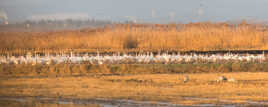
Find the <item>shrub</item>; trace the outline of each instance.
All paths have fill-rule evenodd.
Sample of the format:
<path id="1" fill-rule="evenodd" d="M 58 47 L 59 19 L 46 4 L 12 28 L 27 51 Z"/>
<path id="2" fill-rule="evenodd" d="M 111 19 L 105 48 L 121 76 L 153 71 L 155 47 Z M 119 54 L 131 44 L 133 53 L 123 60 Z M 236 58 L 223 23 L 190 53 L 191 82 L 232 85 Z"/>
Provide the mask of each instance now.
<path id="1" fill-rule="evenodd" d="M 136 38 L 130 35 L 128 36 L 127 36 L 124 42 L 123 48 L 126 49 L 134 49 L 138 47 L 138 42 Z"/>

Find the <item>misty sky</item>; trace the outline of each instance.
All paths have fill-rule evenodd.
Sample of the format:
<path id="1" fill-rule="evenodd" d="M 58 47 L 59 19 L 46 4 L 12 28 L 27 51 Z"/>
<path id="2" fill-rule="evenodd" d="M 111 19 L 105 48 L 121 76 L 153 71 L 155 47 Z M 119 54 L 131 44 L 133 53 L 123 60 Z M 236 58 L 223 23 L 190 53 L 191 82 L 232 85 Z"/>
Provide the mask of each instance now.
<path id="1" fill-rule="evenodd" d="M 33 16 L 63 14 L 78 14 L 76 13 L 87 14 L 90 18 L 103 19 L 117 20 L 121 20 L 132 19 L 126 16 L 135 16 L 138 21 L 160 21 L 164 22 L 169 21 L 182 21 L 186 22 L 193 21 L 215 21 L 238 20 L 243 19 L 264 20 L 268 19 L 268 14 L 266 14 L 268 9 L 268 0 L 0 0 L 0 9 L 4 10 L 7 14 L 10 21 L 15 21 L 28 19 Z"/>

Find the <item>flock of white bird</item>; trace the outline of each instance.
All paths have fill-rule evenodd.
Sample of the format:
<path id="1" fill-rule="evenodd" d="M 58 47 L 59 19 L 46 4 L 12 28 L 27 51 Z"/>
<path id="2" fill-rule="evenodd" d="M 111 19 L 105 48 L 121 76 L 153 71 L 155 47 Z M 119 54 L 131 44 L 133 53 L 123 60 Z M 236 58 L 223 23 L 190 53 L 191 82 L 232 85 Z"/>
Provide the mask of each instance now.
<path id="1" fill-rule="evenodd" d="M 206 55 L 202 54 L 189 54 L 191 55 L 172 54 L 162 53 L 164 54 L 153 55 L 152 53 L 142 54 L 131 55 L 127 54 L 119 55 L 121 54 L 105 55 L 98 55 L 100 54 L 94 55 L 85 54 L 81 55 L 66 54 L 56 55 L 51 55 L 47 54 L 43 56 L 36 55 L 32 55 L 31 53 L 26 54 L 28 55 L 22 56 L 0 56 L 0 64 L 30 64 L 34 65 L 39 64 L 44 64 L 48 65 L 50 64 L 71 63 L 76 64 L 87 63 L 96 65 L 107 64 L 169 64 L 190 63 L 196 63 L 194 62 L 206 63 L 210 62 L 215 63 L 219 63 L 231 61 L 236 62 L 266 62 L 267 57 L 263 54 L 254 54 L 256 55 L 250 54 L 229 54 L 231 53 L 221 55 L 219 54 Z"/>

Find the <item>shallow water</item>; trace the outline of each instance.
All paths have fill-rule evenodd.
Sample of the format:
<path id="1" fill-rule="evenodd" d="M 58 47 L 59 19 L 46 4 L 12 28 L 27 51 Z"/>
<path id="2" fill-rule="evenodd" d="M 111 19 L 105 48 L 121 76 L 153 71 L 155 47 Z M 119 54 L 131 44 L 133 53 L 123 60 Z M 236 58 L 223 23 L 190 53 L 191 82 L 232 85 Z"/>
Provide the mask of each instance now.
<path id="1" fill-rule="evenodd" d="M 185 106 L 187 105 L 178 104 L 174 104 L 166 102 L 158 102 L 144 101 L 124 100 L 118 100 L 98 99 L 81 99 L 61 98 L 55 98 L 35 97 L 0 97 L 0 103 L 1 105 L 4 101 L 6 104 L 5 107 L 13 107 L 12 103 L 19 103 L 19 104 L 14 106 L 25 107 L 25 106 L 30 107 L 89 107 L 87 106 L 94 107 L 142 107 L 170 107 L 180 107 Z M 198 104 L 197 104 L 189 106 L 188 107 L 198 106 L 198 107 L 202 106 L 203 107 L 212 107 L 216 106 L 223 107 L 228 107 L 247 106 L 261 106 L 268 105 L 268 102 L 259 102 L 249 101 L 248 104 L 231 104 L 229 103 L 232 101 L 224 100 L 218 102 L 225 102 L 230 104 Z M 194 100 L 213 100 L 215 99 L 203 98 L 193 98 L 189 97 L 185 99 Z M 10 102 L 8 103 L 7 103 L 6 102 Z"/>
<path id="2" fill-rule="evenodd" d="M 29 102 L 33 103 L 37 103 L 40 107 L 52 105 L 50 104 L 56 104 L 57 106 L 68 106 L 72 105 L 72 107 L 78 107 L 89 106 L 93 106 L 93 105 L 97 107 L 97 106 L 104 107 L 138 107 L 142 106 L 151 107 L 167 107 L 167 106 L 171 107 L 175 107 L 182 106 L 182 105 L 168 103 L 162 102 L 156 102 L 142 101 L 124 100 L 115 100 L 97 99 L 73 99 L 63 98 L 65 99 L 47 98 L 37 97 L 33 98 L 25 97 L 26 98 L 20 97 L 1 97 L 0 99 L 0 103 L 1 101 L 18 102 L 22 104 L 20 105 L 26 105 L 22 103 L 29 103 Z M 35 104 L 30 104 L 33 105 L 37 105 Z M 28 104 L 27 106 L 29 106 Z"/>

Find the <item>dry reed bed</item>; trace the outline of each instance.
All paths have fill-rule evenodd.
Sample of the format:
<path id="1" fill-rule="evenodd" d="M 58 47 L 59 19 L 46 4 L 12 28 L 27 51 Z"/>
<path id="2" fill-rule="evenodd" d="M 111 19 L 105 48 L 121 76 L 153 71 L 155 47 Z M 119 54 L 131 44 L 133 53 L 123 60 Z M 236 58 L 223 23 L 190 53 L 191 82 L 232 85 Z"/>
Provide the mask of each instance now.
<path id="1" fill-rule="evenodd" d="M 86 29 L 74 31 L 41 32 L 4 32 L 0 33 L 0 40 L 1 44 L 0 49 L 5 51 L 5 50 L 28 49 L 40 50 L 45 49 L 49 50 L 72 49 L 91 49 L 95 50 L 100 49 L 115 50 L 119 50 L 134 49 L 139 51 L 144 50 L 167 50 L 172 49 L 180 51 L 195 50 L 205 51 L 208 50 L 239 50 L 262 49 L 268 49 L 268 39 L 267 32 L 265 26 L 243 24 L 235 25 L 231 25 L 219 23 L 214 24 L 210 23 L 196 23 L 194 24 L 163 25 L 115 25 L 111 27 L 108 27 L 96 29 Z"/>

